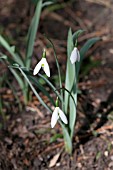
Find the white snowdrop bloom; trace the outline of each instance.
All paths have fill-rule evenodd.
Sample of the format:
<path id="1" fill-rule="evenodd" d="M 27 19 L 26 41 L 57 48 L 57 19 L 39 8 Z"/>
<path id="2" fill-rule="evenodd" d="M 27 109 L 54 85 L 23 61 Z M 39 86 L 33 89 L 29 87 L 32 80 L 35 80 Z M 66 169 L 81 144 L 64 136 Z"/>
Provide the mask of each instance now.
<path id="1" fill-rule="evenodd" d="M 55 108 L 52 115 L 51 122 L 51 127 L 53 128 L 56 124 L 59 118 L 60 117 L 62 121 L 66 124 L 68 123 L 67 119 L 64 113 L 59 107 L 55 107 Z"/>
<path id="2" fill-rule="evenodd" d="M 46 58 L 43 57 L 40 61 L 35 67 L 33 73 L 33 75 L 35 75 L 40 71 L 41 67 L 42 67 L 45 73 L 49 78 L 50 76 L 50 69 L 48 64 Z"/>
<path id="3" fill-rule="evenodd" d="M 71 54 L 70 59 L 72 64 L 74 64 L 77 60 L 79 63 L 80 59 L 80 55 L 79 51 L 75 46 Z"/>

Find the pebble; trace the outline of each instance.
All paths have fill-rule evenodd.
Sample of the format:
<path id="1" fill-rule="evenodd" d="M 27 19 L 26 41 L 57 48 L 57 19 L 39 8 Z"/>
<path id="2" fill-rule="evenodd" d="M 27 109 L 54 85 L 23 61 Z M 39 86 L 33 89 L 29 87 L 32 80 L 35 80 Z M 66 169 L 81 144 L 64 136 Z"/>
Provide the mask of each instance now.
<path id="1" fill-rule="evenodd" d="M 108 151 L 105 151 L 104 154 L 107 158 L 108 156 Z"/>
<path id="2" fill-rule="evenodd" d="M 77 163 L 78 168 L 82 168 L 82 164 L 81 163 Z"/>
<path id="3" fill-rule="evenodd" d="M 111 159 L 113 162 L 113 156 L 112 154 Z"/>
<path id="4" fill-rule="evenodd" d="M 60 166 L 60 162 L 56 163 L 56 166 L 59 167 Z"/>
<path id="5" fill-rule="evenodd" d="M 110 162 L 108 166 L 111 168 L 112 166 L 113 168 L 113 162 Z"/>

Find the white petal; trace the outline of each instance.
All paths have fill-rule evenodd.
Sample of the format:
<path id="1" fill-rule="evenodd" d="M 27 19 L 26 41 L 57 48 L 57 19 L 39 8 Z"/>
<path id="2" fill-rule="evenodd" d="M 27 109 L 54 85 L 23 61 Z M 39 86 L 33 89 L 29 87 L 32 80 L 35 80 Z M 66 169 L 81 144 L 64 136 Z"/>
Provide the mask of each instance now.
<path id="1" fill-rule="evenodd" d="M 44 65 L 43 69 L 47 76 L 50 77 L 50 69 L 48 64 L 46 58 L 41 58 L 43 59 L 43 63 Z"/>
<path id="2" fill-rule="evenodd" d="M 40 61 L 35 67 L 33 73 L 33 75 L 36 75 L 39 71 L 41 69 L 42 61 Z"/>
<path id="3" fill-rule="evenodd" d="M 56 124 L 59 117 L 58 114 L 59 109 L 60 108 L 56 107 L 52 115 L 51 122 L 51 127 L 53 128 Z"/>
<path id="4" fill-rule="evenodd" d="M 70 58 L 72 64 L 73 64 L 77 61 L 78 61 L 79 58 L 77 57 L 79 57 L 78 52 L 79 52 L 77 48 L 75 47 L 72 52 Z"/>
<path id="5" fill-rule="evenodd" d="M 68 123 L 67 119 L 65 115 L 61 109 L 59 107 L 59 115 L 62 121 L 66 124 Z"/>

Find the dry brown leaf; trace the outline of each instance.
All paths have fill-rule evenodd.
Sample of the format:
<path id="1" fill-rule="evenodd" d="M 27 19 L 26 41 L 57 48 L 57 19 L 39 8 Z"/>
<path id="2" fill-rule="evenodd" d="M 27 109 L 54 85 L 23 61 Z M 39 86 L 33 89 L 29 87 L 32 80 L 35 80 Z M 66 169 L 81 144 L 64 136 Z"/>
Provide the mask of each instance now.
<path id="1" fill-rule="evenodd" d="M 57 162 L 61 153 L 62 152 L 58 153 L 50 160 L 49 168 L 50 168 L 56 165 Z"/>

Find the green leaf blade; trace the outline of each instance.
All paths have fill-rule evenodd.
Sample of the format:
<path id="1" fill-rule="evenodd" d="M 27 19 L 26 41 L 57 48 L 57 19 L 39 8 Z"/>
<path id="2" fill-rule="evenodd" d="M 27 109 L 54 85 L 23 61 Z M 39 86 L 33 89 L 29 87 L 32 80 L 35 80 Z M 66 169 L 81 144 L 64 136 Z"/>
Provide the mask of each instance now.
<path id="1" fill-rule="evenodd" d="M 10 53 L 13 58 L 14 62 L 18 63 L 20 66 L 24 66 L 24 64 L 21 57 L 14 52 L 15 48 L 14 46 L 11 47 L 8 43 L 3 37 L 4 36 L 0 35 L 0 45 L 1 45 Z"/>
<path id="2" fill-rule="evenodd" d="M 67 128 L 60 122 L 60 123 L 62 127 L 63 134 L 64 138 L 65 146 L 66 151 L 70 154 L 72 154 L 72 141 L 68 132 Z"/>
<path id="3" fill-rule="evenodd" d="M 48 92 L 41 84 L 38 80 L 38 78 L 33 76 L 26 70 L 27 71 L 24 71 L 28 77 L 29 79 L 30 80 L 31 80 L 34 85 L 40 90 L 41 90 L 44 95 L 47 96 L 51 103 L 55 106 L 55 103 L 53 99 Z"/>
<path id="4" fill-rule="evenodd" d="M 28 31 L 28 36 L 27 36 L 28 38 L 27 43 L 26 58 L 25 60 L 26 66 L 28 69 L 30 68 L 31 60 L 33 52 L 34 44 L 35 39 L 39 23 L 40 15 L 41 15 L 42 5 L 42 0 L 38 0 L 36 7 L 35 13 L 32 20 L 31 24 Z"/>
<path id="5" fill-rule="evenodd" d="M 80 50 L 80 62 L 78 62 L 77 61 L 76 66 L 77 78 L 78 76 L 78 75 L 80 68 L 81 65 L 85 55 L 90 48 L 98 41 L 101 39 L 98 37 L 95 38 L 92 38 L 88 40 Z"/>
<path id="6" fill-rule="evenodd" d="M 67 48 L 67 57 L 68 55 L 67 61 L 66 76 L 65 84 L 65 88 L 69 91 L 71 91 L 75 77 L 75 65 L 72 65 L 70 60 L 70 56 L 72 51 L 74 47 L 73 40 L 72 32 L 70 28 L 68 33 Z M 69 95 L 66 91 L 65 93 L 65 100 L 64 98 L 65 102 L 65 113 L 67 113 L 68 105 L 68 101 Z"/>
<path id="7" fill-rule="evenodd" d="M 18 68 L 24 77 L 27 82 L 34 93 L 42 105 L 51 113 L 52 113 L 52 112 L 51 108 L 47 105 L 45 103 L 39 95 L 34 87 L 31 83 L 29 79 L 22 69 L 23 68 L 18 67 Z"/>

